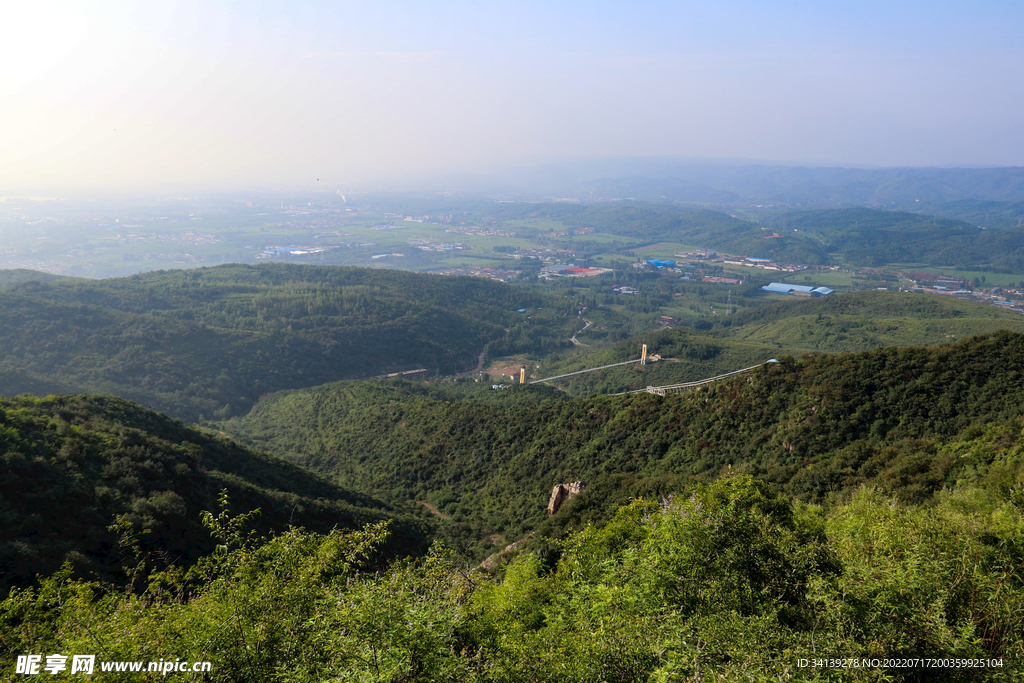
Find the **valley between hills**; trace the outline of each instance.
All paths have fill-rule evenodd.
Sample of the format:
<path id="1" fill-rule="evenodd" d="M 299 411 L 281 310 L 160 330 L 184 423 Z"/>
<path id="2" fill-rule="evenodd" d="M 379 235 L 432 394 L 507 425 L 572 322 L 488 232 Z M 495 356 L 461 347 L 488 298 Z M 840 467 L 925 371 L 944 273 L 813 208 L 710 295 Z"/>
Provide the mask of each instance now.
<path id="1" fill-rule="evenodd" d="M 703 285 L 637 275 L 641 296 L 623 297 L 602 279 L 525 287 L 476 278 L 349 267 L 266 263 L 147 273 L 107 280 L 13 276 L 0 289 L 6 323 L 0 333 L 0 450 L 3 460 L 0 655 L 101 649 L 108 660 L 142 651 L 216 662 L 216 680 L 320 679 L 342 666 L 357 680 L 678 680 L 709 672 L 722 681 L 769 675 L 820 680 L 794 663 L 805 656 L 964 658 L 984 665 L 941 668 L 935 680 L 1016 680 L 1024 662 L 1024 324 L 1019 313 L 956 298 L 897 291 L 848 291 L 817 299 L 785 299 L 747 291 L 734 295 L 739 309 L 700 325 L 652 322 L 681 299 L 700 309 Z M 484 370 L 521 368 L 530 380 L 623 362 L 605 370 L 537 384 L 472 372 L 482 358 Z M 756 369 L 684 393 L 655 396 L 644 388 L 698 380 L 751 366 Z M 840 680 L 918 680 L 893 665 L 840 672 Z M 582 489 L 550 516 L 546 507 L 554 485 L 582 481 Z M 657 361 L 632 364 L 644 344 Z"/>

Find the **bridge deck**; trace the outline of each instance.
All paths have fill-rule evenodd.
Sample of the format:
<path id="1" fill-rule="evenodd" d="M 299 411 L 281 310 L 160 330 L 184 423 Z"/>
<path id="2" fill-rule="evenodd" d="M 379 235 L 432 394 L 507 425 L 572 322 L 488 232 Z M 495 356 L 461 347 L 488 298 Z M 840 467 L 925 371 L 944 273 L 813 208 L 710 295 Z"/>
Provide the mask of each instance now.
<path id="1" fill-rule="evenodd" d="M 765 364 L 764 363 L 722 374 L 711 378 L 690 382 L 656 387 L 652 386 L 641 389 L 622 393 L 637 393 L 646 392 L 659 395 L 663 395 L 695 389 L 713 382 L 744 373 L 749 372 Z M 530 381 L 529 384 L 534 384 L 609 368 L 640 362 L 643 359 L 634 359 L 628 361 L 576 371 L 555 376 Z M 766 362 L 775 362 L 773 359 Z"/>
<path id="2" fill-rule="evenodd" d="M 677 393 L 698 388 L 713 382 L 750 371 L 759 367 L 764 364 L 760 364 L 750 367 L 734 371 L 702 380 L 685 383 L 655 387 L 649 385 L 646 389 L 638 390 L 632 393 L 637 393 L 645 391 L 653 394 L 664 395 L 672 393 Z"/>

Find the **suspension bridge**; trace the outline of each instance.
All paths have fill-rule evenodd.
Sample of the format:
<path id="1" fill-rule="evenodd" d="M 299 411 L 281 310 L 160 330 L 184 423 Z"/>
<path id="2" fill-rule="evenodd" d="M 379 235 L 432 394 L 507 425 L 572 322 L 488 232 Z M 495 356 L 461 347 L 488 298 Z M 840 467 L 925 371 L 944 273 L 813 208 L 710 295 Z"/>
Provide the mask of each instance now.
<path id="1" fill-rule="evenodd" d="M 581 370 L 563 374 L 546 378 L 528 381 L 528 383 L 531 384 L 541 383 L 553 380 L 601 370 L 608 368 L 637 363 L 641 362 L 643 360 L 640 358 L 626 361 L 588 369 Z"/>
<path id="2" fill-rule="evenodd" d="M 645 388 L 621 393 L 616 395 L 631 393 L 641 393 L 645 392 L 658 395 L 665 395 L 683 392 L 696 389 L 702 386 L 751 371 L 760 367 L 765 363 L 759 364 L 697 381 L 661 386 L 649 386 Z M 648 360 L 646 345 L 643 345 L 641 358 L 606 365 L 562 374 L 550 377 L 528 381 L 529 384 L 536 384 L 601 370 L 609 368 L 637 363 L 646 364 Z M 520 382 L 525 383 L 525 369 L 521 371 Z M 770 358 L 766 363 L 774 363 L 779 361 Z"/>
<path id="3" fill-rule="evenodd" d="M 655 387 L 650 385 L 644 389 L 636 390 L 627 393 L 640 393 L 645 392 L 660 395 L 664 395 L 683 392 L 696 389 L 700 387 L 714 382 L 745 373 L 760 367 L 765 364 L 764 362 L 756 365 L 726 373 L 705 379 L 691 382 L 669 385 Z M 773 359 L 766 362 L 767 363 L 778 362 Z"/>

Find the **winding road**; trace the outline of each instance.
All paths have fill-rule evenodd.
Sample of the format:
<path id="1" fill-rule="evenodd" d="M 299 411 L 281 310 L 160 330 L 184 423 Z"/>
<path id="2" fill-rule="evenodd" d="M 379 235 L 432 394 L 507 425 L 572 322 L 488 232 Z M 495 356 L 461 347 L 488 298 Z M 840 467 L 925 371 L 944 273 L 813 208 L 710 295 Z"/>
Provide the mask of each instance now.
<path id="1" fill-rule="evenodd" d="M 571 338 L 572 343 L 577 346 L 588 346 L 583 344 L 576 339 L 576 334 L 579 334 L 586 330 L 592 323 L 590 320 L 583 319 L 585 323 L 584 327 L 574 333 L 574 334 Z"/>

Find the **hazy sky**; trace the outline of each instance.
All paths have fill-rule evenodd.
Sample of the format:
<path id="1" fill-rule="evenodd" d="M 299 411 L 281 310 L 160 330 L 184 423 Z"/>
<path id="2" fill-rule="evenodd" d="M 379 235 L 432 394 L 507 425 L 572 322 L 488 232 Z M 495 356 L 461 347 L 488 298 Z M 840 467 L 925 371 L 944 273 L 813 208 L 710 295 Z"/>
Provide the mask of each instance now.
<path id="1" fill-rule="evenodd" d="M 308 187 L 422 173 L 480 169 L 529 160 L 607 156 L 688 156 L 769 159 L 849 165 L 1024 165 L 1024 4 L 1019 0 L 858 0 L 854 2 L 723 0 L 644 2 L 219 2 L 42 2 L 8 3 L 0 35 L 0 195 L 31 189 L 270 185 Z"/>

